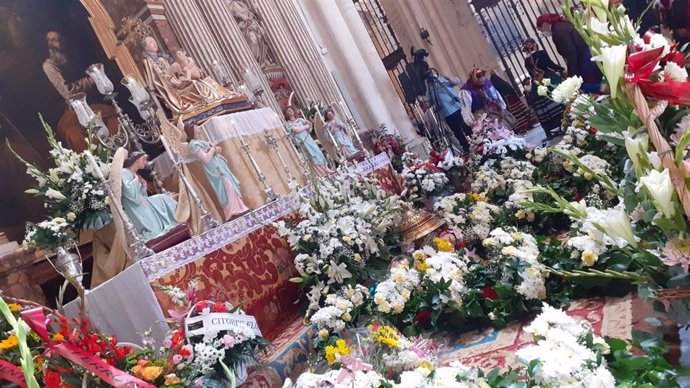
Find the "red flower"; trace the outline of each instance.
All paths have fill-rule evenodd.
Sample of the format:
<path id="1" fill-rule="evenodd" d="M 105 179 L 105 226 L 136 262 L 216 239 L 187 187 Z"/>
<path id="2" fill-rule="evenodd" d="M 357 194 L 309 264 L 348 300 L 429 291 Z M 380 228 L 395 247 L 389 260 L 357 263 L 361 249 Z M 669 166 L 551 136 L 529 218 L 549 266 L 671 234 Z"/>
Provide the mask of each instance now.
<path id="1" fill-rule="evenodd" d="M 457 250 L 458 249 L 462 249 L 466 248 L 466 244 L 464 240 L 461 240 L 463 241 L 459 241 L 456 245 Z"/>
<path id="2" fill-rule="evenodd" d="M 211 308 L 211 312 L 218 313 L 224 313 L 229 311 L 227 307 L 224 303 L 218 302 L 217 302 L 213 304 Z"/>
<path id="3" fill-rule="evenodd" d="M 596 128 L 592 127 L 590 127 L 589 131 L 591 134 L 595 134 L 599 131 Z"/>
<path id="4" fill-rule="evenodd" d="M 421 326 L 426 327 L 430 322 L 432 313 L 430 309 L 427 309 L 429 308 L 418 311 L 416 315 L 414 316 L 413 321 Z"/>
<path id="5" fill-rule="evenodd" d="M 48 369 L 45 373 L 44 380 L 45 388 L 60 388 L 62 381 L 60 374 L 49 370 Z"/>
<path id="6" fill-rule="evenodd" d="M 577 202 L 579 202 L 582 198 L 581 194 L 578 192 L 577 192 L 574 197 L 574 201 Z"/>
<path id="7" fill-rule="evenodd" d="M 490 286 L 486 286 L 482 288 L 482 292 L 479 296 L 490 300 L 496 300 L 498 299 L 498 295 L 494 288 Z"/>
<path id="8" fill-rule="evenodd" d="M 205 309 L 210 307 L 210 306 L 209 302 L 205 301 L 200 301 L 196 306 L 196 311 L 201 311 Z"/>
<path id="9" fill-rule="evenodd" d="M 174 333 L 171 339 L 172 347 L 177 347 L 180 343 L 180 342 L 184 337 L 184 332 L 183 328 L 180 328 Z"/>
<path id="10" fill-rule="evenodd" d="M 124 346 L 126 347 L 121 347 L 115 348 L 115 359 L 118 360 L 122 359 L 129 355 L 133 353 L 133 348 L 128 346 Z"/>
<path id="11" fill-rule="evenodd" d="M 187 358 L 191 356 L 191 354 L 190 350 L 186 347 L 182 347 L 179 352 L 179 355 L 183 357 Z"/>

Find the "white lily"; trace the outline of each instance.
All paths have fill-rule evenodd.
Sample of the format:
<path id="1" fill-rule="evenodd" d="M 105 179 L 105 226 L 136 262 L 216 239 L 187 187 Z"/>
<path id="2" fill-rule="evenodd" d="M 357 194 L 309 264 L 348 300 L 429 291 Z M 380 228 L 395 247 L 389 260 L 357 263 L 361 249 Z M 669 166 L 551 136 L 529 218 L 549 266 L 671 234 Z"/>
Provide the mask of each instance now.
<path id="1" fill-rule="evenodd" d="M 657 210 L 663 214 L 665 218 L 670 219 L 674 217 L 676 210 L 675 203 L 673 199 L 674 189 L 673 184 L 670 177 L 670 173 L 668 169 L 664 169 L 662 173 L 655 170 L 650 171 L 648 174 L 640 178 L 637 189 L 639 190 L 643 185 L 645 187 L 651 196 Z"/>
<path id="2" fill-rule="evenodd" d="M 345 263 L 336 264 L 335 262 L 331 260 L 327 275 L 329 278 L 328 284 L 331 284 L 335 282 L 339 283 L 343 283 L 344 280 L 352 277 L 352 274 L 348 271 Z"/>
<path id="3" fill-rule="evenodd" d="M 46 191 L 45 195 L 49 198 L 57 200 L 63 200 L 67 198 L 60 192 L 54 189 L 50 188 Z"/>
<path id="4" fill-rule="evenodd" d="M 627 45 L 615 45 L 617 46 L 602 47 L 601 54 L 596 58 L 591 59 L 603 62 L 603 72 L 609 84 L 612 99 L 616 97 L 618 91 L 617 88 L 619 83 L 624 74 L 627 51 Z"/>
<path id="5" fill-rule="evenodd" d="M 598 20 L 600 19 L 595 18 L 591 18 L 589 22 L 589 30 L 590 30 L 600 35 L 607 37 L 611 35 L 611 31 L 609 28 L 609 24 L 606 22 L 602 22 Z"/>
<path id="6" fill-rule="evenodd" d="M 637 131 L 630 126 L 625 134 L 625 146 L 628 154 L 635 167 L 636 174 L 641 174 L 642 168 L 641 163 L 642 157 L 648 152 L 649 144 L 649 136 L 645 133 L 636 133 Z"/>
<path id="7" fill-rule="evenodd" d="M 613 238 L 614 240 L 618 238 L 622 239 L 634 247 L 637 247 L 637 241 L 633 233 L 629 218 L 626 212 L 620 207 L 608 209 L 600 221 L 599 225 L 609 237 Z"/>

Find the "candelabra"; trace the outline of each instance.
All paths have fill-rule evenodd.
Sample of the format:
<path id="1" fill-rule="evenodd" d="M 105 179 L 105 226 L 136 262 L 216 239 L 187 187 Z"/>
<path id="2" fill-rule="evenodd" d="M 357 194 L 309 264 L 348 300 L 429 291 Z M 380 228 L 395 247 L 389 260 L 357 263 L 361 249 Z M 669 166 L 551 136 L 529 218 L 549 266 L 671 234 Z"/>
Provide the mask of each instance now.
<path id="1" fill-rule="evenodd" d="M 266 141 L 270 149 L 271 149 L 276 153 L 278 157 L 282 167 L 288 179 L 288 186 L 291 188 L 296 186 L 296 182 L 281 153 L 278 144 L 278 140 L 272 136 L 269 130 L 265 130 L 264 134 Z"/>
<path id="2" fill-rule="evenodd" d="M 359 128 L 356 122 L 352 116 L 348 114 L 348 110 L 344 102 L 340 100 L 340 106 L 343 114 L 355 135 L 355 137 L 361 149 L 364 153 L 367 158 L 371 156 L 370 152 L 368 150 L 364 145 L 360 137 L 358 130 Z M 336 103 L 331 103 L 334 104 Z"/>
<path id="3" fill-rule="evenodd" d="M 271 202 L 277 200 L 278 198 L 273 189 L 272 186 L 268 185 L 266 181 L 266 178 L 253 156 L 250 150 L 250 146 L 245 142 L 242 136 L 239 132 L 235 126 L 235 122 L 231 120 L 231 125 L 240 141 L 242 149 L 250 160 L 251 163 L 259 179 L 263 186 L 267 201 Z"/>
<path id="4" fill-rule="evenodd" d="M 134 250 L 135 260 L 138 261 L 154 254 L 153 250 L 146 246 L 144 241 L 136 231 L 132 222 L 130 219 L 122 209 L 120 203 L 115 202 L 119 200 L 114 195 L 111 185 L 113 182 L 106 180 L 101 171 L 99 166 L 89 151 L 85 151 L 86 158 L 103 184 L 111 201 L 115 201 L 113 206 L 115 209 L 117 214 L 123 222 L 126 231 L 130 236 L 134 242 L 130 245 Z"/>
<path id="5" fill-rule="evenodd" d="M 72 108 L 75 112 L 79 123 L 85 128 L 89 130 L 93 129 L 97 138 L 101 144 L 110 149 L 116 149 L 120 147 L 127 147 L 129 140 L 126 132 L 119 126 L 116 134 L 111 136 L 109 130 L 103 121 L 100 114 L 93 111 L 86 101 L 86 94 L 81 92 L 75 94 L 69 98 L 69 102 Z"/>
<path id="6" fill-rule="evenodd" d="M 128 88 L 132 94 L 130 101 L 134 103 L 142 117 L 148 122 L 143 125 L 135 125 L 128 115 L 122 111 L 116 99 L 118 93 L 114 91 L 114 86 L 105 73 L 102 64 L 98 63 L 90 66 L 86 69 L 86 74 L 93 79 L 97 89 L 111 104 L 114 108 L 116 112 L 118 120 L 118 134 L 123 128 L 129 141 L 137 151 L 144 151 L 142 146 L 141 141 L 151 144 L 159 142 L 160 134 L 155 121 L 155 117 L 148 93 L 136 81 L 133 77 L 129 76 L 122 80 L 122 84 Z M 148 166 L 151 170 L 154 183 L 157 189 L 161 192 L 165 192 L 163 183 L 150 161 Z M 117 148 L 108 147 L 108 143 L 103 145 L 114 150 Z"/>
<path id="7" fill-rule="evenodd" d="M 162 134 L 160 139 L 173 164 L 173 166 L 179 175 L 188 191 L 194 205 L 198 208 L 201 213 L 201 217 L 200 218 L 204 226 L 204 231 L 212 229 L 221 226 L 219 222 L 213 218 L 209 211 L 204 207 L 202 202 L 192 185 L 188 180 L 181 167 L 181 161 L 175 159 L 174 155 L 165 138 Z"/>

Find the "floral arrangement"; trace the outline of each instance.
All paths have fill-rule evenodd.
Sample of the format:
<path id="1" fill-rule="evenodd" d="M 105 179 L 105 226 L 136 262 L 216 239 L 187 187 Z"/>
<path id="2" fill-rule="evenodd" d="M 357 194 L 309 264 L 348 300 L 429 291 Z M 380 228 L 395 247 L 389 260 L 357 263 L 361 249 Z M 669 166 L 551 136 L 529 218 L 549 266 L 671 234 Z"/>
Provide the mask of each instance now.
<path id="1" fill-rule="evenodd" d="M 261 336 L 259 330 L 250 324 L 237 324 L 207 327 L 198 327 L 203 318 L 213 314 L 221 314 L 225 318 L 246 315 L 243 311 L 227 303 L 197 300 L 198 281 L 193 280 L 186 291 L 173 287 L 160 287 L 182 310 L 174 310 L 168 311 L 175 319 L 171 330 L 160 348 L 150 346 L 128 357 L 127 369 L 134 375 L 162 387 L 177 386 L 186 386 L 191 383 L 202 386 L 208 380 L 234 379 L 238 371 L 243 377 L 244 368 L 258 364 L 256 354 L 263 352 L 270 346 L 269 342 Z"/>
<path id="2" fill-rule="evenodd" d="M 528 146 L 525 139 L 517 135 L 498 120 L 497 118 L 493 119 L 483 116 L 475 122 L 473 129 L 472 143 L 470 148 L 473 154 L 479 156 L 483 159 L 490 158 L 497 158 L 521 152 Z"/>
<path id="3" fill-rule="evenodd" d="M 107 161 L 110 157 L 106 149 L 94 143 L 91 136 L 87 136 L 87 151 L 95 155 L 100 168 L 99 172 L 94 171 L 87 159 L 85 152 L 77 153 L 63 146 L 57 141 L 51 128 L 41 119 L 51 149 L 49 152 L 55 166 L 46 171 L 42 171 L 36 166 L 28 162 L 15 153 L 16 157 L 26 165 L 28 175 L 35 179 L 36 187 L 26 190 L 26 193 L 42 198 L 46 209 L 52 214 L 48 219 L 37 224 L 31 223 L 27 224 L 27 230 L 24 243 L 25 247 L 35 247 L 51 251 L 75 239 L 81 230 L 101 228 L 110 221 L 109 210 L 106 201 L 107 195 L 98 174 L 107 175 L 109 168 Z"/>
<path id="4" fill-rule="evenodd" d="M 420 161 L 406 153 L 407 158 L 403 157 L 404 167 L 401 174 L 403 178 L 405 185 L 411 193 L 427 197 L 437 196 L 449 190 L 448 184 L 449 180 L 445 172 L 431 161 Z"/>
<path id="5" fill-rule="evenodd" d="M 399 220 L 402 205 L 398 197 L 387 195 L 372 181 L 342 168 L 332 179 L 323 181 L 314 186 L 315 194 L 309 197 L 301 197 L 302 205 L 300 209 L 301 220 L 297 222 L 281 221 L 276 224 L 279 234 L 286 237 L 295 254 L 295 266 L 300 276 L 292 280 L 300 283 L 310 303 L 308 315 L 320 306 L 326 295 L 349 285 L 354 286 L 374 278 L 382 273 L 388 267 L 387 246 L 392 245 L 397 241 L 395 226 Z"/>

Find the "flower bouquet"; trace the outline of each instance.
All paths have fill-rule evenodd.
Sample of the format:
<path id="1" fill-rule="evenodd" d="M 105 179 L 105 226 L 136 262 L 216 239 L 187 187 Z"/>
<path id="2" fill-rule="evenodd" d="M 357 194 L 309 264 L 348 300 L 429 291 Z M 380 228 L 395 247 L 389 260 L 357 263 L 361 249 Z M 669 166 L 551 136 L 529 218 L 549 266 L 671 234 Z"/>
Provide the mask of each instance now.
<path id="1" fill-rule="evenodd" d="M 405 165 L 401 174 L 404 180 L 405 186 L 409 189 L 411 193 L 420 195 L 424 197 L 431 197 L 438 196 L 450 190 L 447 185 L 449 181 L 448 177 L 443 170 L 430 161 L 423 162 L 418 160 L 409 160 Z"/>
<path id="2" fill-rule="evenodd" d="M 526 140 L 516 134 L 497 119 L 490 119 L 485 115 L 476 121 L 473 130 L 473 137 L 471 147 L 472 154 L 480 156 L 482 159 L 491 158 L 498 158 L 523 152 L 527 145 Z"/>
<path id="3" fill-rule="evenodd" d="M 49 153 L 55 166 L 44 172 L 35 165 L 28 162 L 15 153 L 8 144 L 13 153 L 27 167 L 27 174 L 36 180 L 36 187 L 27 190 L 26 193 L 42 198 L 45 206 L 52 214 L 49 220 L 36 224 L 27 224 L 26 245 L 51 250 L 60 245 L 55 245 L 67 235 L 74 239 L 81 230 L 101 228 L 111 221 L 110 213 L 106 202 L 107 194 L 99 175 L 107 175 L 109 168 L 107 161 L 109 157 L 108 150 L 93 142 L 89 131 L 87 138 L 87 150 L 95 155 L 101 171 L 94 171 L 86 157 L 86 152 L 78 153 L 64 147 L 57 141 L 51 128 L 41 119 L 51 149 Z"/>

